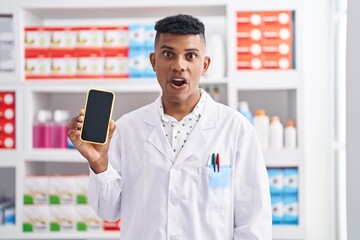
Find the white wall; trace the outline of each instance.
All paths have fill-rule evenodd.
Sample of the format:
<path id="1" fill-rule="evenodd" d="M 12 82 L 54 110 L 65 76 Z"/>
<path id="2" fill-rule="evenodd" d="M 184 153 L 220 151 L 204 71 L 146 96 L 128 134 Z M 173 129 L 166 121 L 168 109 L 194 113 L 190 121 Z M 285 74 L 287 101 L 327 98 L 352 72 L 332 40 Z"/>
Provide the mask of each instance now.
<path id="1" fill-rule="evenodd" d="M 360 16 L 360 0 L 348 0 L 347 45 L 347 97 L 347 109 L 347 129 L 346 133 L 347 155 L 347 212 L 348 234 L 348 240 L 356 240 L 360 239 L 360 226 L 359 222 L 360 210 L 360 143 L 359 137 L 360 133 L 360 67 L 359 59 L 360 53 L 360 34 L 359 30 Z"/>
<path id="2" fill-rule="evenodd" d="M 331 157 L 330 153 L 331 141 L 331 133 L 330 129 L 331 125 L 331 96 L 330 45 L 331 41 L 330 28 L 330 7 L 331 5 L 329 0 L 303 0 L 301 3 L 302 12 L 303 44 L 303 62 L 304 96 L 305 103 L 304 104 L 305 153 L 306 161 L 305 171 L 306 191 L 306 216 L 307 240 L 330 240 L 334 239 L 332 205 L 332 201 L 331 188 L 335 188 L 331 183 Z"/>

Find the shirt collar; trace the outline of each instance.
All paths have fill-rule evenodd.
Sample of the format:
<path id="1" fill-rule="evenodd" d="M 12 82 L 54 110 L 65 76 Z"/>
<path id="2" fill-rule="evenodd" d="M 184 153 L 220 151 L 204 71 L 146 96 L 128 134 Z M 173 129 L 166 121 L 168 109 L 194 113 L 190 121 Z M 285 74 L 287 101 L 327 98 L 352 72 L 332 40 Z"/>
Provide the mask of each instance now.
<path id="1" fill-rule="evenodd" d="M 183 118 L 181 121 L 189 116 L 199 117 L 201 114 L 204 108 L 208 95 L 205 90 L 204 90 L 200 88 L 200 99 L 194 108 L 193 111 Z M 161 97 L 159 97 L 157 102 L 160 115 L 162 121 L 168 122 L 171 120 L 170 117 L 173 118 L 169 115 L 164 113 L 163 103 L 162 102 Z"/>

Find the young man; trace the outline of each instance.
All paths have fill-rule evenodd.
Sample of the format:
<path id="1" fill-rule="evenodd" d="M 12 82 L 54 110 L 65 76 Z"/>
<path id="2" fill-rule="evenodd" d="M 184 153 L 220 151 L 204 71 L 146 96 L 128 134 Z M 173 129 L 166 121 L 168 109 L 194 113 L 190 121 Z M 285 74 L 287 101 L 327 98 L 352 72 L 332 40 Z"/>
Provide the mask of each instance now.
<path id="1" fill-rule="evenodd" d="M 196 18 L 186 15 L 177 15 L 164 18 L 156 23 L 155 51 L 149 56 L 163 94 L 155 102 L 122 116 L 116 123 L 110 122 L 109 142 L 105 145 L 94 145 L 82 142 L 79 137 L 84 111 L 70 122 L 68 135 L 80 153 L 89 161 L 90 169 L 89 200 L 98 215 L 104 219 L 112 221 L 121 218 L 121 240 L 160 240 L 165 239 L 202 240 L 254 239 L 271 240 L 271 208 L 268 179 L 262 153 L 253 127 L 240 113 L 224 105 L 217 103 L 203 90 L 199 88 L 199 80 L 209 67 L 210 59 L 205 53 L 204 25 Z"/>

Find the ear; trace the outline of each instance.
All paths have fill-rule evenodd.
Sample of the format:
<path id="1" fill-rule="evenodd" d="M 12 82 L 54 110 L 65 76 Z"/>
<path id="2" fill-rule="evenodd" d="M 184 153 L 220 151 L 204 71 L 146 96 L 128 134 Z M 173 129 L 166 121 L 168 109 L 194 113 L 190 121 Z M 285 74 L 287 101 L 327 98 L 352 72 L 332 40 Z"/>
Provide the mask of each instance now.
<path id="1" fill-rule="evenodd" d="M 155 53 L 151 52 L 153 53 L 150 53 L 149 57 L 153 70 L 156 71 L 155 64 L 156 60 L 155 62 Z"/>
<path id="2" fill-rule="evenodd" d="M 203 66 L 202 76 L 204 76 L 206 72 L 209 67 L 211 60 L 212 59 L 208 56 L 205 56 Z"/>

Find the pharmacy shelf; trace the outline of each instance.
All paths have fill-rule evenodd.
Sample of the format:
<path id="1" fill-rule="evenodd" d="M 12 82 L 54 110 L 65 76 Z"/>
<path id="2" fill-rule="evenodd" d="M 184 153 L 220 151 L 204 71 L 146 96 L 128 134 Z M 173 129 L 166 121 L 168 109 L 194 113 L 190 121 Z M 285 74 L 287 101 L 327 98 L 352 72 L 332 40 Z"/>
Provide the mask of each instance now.
<path id="1" fill-rule="evenodd" d="M 19 77 L 15 74 L 6 73 L 1 73 L 0 75 L 1 83 L 4 84 L 11 84 L 15 83 L 16 84 L 19 80 L 18 81 Z"/>
<path id="2" fill-rule="evenodd" d="M 103 89 L 105 88 L 117 92 L 160 92 L 160 88 L 155 78 L 143 78 L 139 79 L 135 78 L 133 79 L 121 79 L 115 80 L 103 79 L 81 80 L 77 79 L 59 80 L 37 80 L 26 81 L 25 85 L 30 91 L 35 92 L 87 92 L 91 88 L 98 88 Z"/>
<path id="3" fill-rule="evenodd" d="M 277 225 L 273 226 L 273 239 L 275 240 L 279 240 L 298 239 L 305 239 L 305 232 L 303 228 L 298 226 L 292 226 L 280 225 Z"/>
<path id="4" fill-rule="evenodd" d="M 9 5 L 17 6 L 21 5 L 25 8 L 29 8 L 33 11 L 37 11 L 47 17 L 56 17 L 65 18 L 69 16 L 69 14 L 73 14 L 78 17 L 79 15 L 74 11 L 68 11 L 76 9 L 74 10 L 84 9 L 88 11 L 92 9 L 98 14 L 101 14 L 101 9 L 109 10 L 113 9 L 116 16 L 123 12 L 127 15 L 131 15 L 144 13 L 149 14 L 148 11 L 149 7 L 165 9 L 170 8 L 182 7 L 189 8 L 199 7 L 204 8 L 215 6 L 225 6 L 224 0 L 219 0 L 195 1 L 189 0 L 177 1 L 169 2 L 165 0 L 159 0 L 151 2 L 145 0 L 129 1 L 116 1 L 108 0 L 98 1 L 76 0 L 78 1 L 67 0 L 56 2 L 49 2 L 45 0 L 37 0 L 29 2 L 25 2 L 20 0 L 14 0 L 9 3 Z M 129 13 L 129 8 L 135 8 L 138 10 L 133 13 Z M 46 9 L 53 9 L 53 12 L 46 11 Z M 62 13 L 62 15 L 54 15 L 54 13 Z M 71 9 L 68 8 L 71 6 Z M 111 11 L 108 13 L 111 14 Z"/>
<path id="5" fill-rule="evenodd" d="M 10 236 L 6 238 L 12 239 L 16 239 L 17 234 L 18 232 L 18 228 L 14 225 L 0 225 L 0 236 Z M 12 238 L 13 237 L 15 238 Z"/>
<path id="6" fill-rule="evenodd" d="M 151 23 L 163 16 L 181 13 L 195 15 L 204 21 L 207 33 L 217 32 L 225 39 L 226 57 L 226 76 L 218 78 L 209 76 L 199 80 L 202 87 L 212 89 L 217 85 L 221 91 L 220 101 L 236 109 L 241 94 L 255 106 L 267 90 L 265 101 L 272 102 L 272 112 L 280 112 L 285 116 L 280 119 L 295 119 L 299 130 L 298 143 L 303 146 L 302 110 L 303 94 L 301 35 L 299 7 L 301 2 L 294 0 L 245 0 L 234 2 L 219 0 L 192 0 L 174 1 L 158 0 L 150 2 L 145 0 L 125 1 L 104 0 L 100 1 L 76 0 L 51 1 L 45 0 L 34 0 L 30 1 L 15 0 L 0 3 L 0 14 L 12 14 L 14 22 L 15 54 L 16 72 L 11 74 L 0 74 L 1 83 L 0 90 L 14 90 L 17 95 L 16 149 L 12 152 L 1 151 L 0 168 L 16 167 L 17 226 L 11 227 L 0 227 L 0 239 L 103 239 L 120 239 L 120 232 L 62 233 L 23 233 L 21 228 L 22 224 L 22 206 L 23 182 L 26 175 L 76 174 L 88 171 L 86 160 L 74 149 L 32 149 L 32 126 L 38 109 L 68 109 L 72 115 L 84 106 L 86 92 L 91 88 L 107 89 L 115 92 L 117 101 L 113 116 L 114 119 L 131 110 L 145 104 L 161 94 L 161 90 L 155 78 L 103 79 L 38 79 L 26 80 L 24 69 L 24 26 L 90 26 Z M 294 10 L 296 14 L 295 56 L 296 69 L 284 70 L 236 71 L 236 12 L 247 11 L 275 11 L 277 10 Z M 263 152 L 267 167 L 299 167 L 299 226 L 273 226 L 273 238 L 280 240 L 297 240 L 305 238 L 304 197 L 305 188 L 304 179 L 304 149 L 267 150 Z M 290 101 L 276 105 L 281 97 Z"/>
<path id="7" fill-rule="evenodd" d="M 285 149 L 281 150 L 267 150 L 263 151 L 263 153 L 267 168 L 268 167 L 297 167 L 301 164 L 303 163 L 302 155 L 302 150 L 296 149 Z"/>
<path id="8" fill-rule="evenodd" d="M 59 240 L 68 239 L 74 239 L 72 240 L 78 239 L 105 240 L 119 240 L 120 238 L 120 232 L 112 231 L 114 232 L 102 232 L 104 231 L 94 232 L 81 233 L 75 232 L 67 232 L 51 233 L 47 232 L 41 233 L 15 233 L 15 228 L 11 234 L 10 230 L 6 229 L 3 234 L 10 233 L 6 239 L 17 239 L 17 240 L 21 239 L 28 240 L 55 239 Z M 2 233 L 0 229 L 0 234 Z"/>
<path id="9" fill-rule="evenodd" d="M 271 73 L 267 71 L 263 72 L 245 72 L 232 77 L 231 84 L 234 87 L 241 90 L 287 90 L 298 89 L 301 83 L 301 80 L 295 72 L 287 72 Z"/>
<path id="10" fill-rule="evenodd" d="M 2 167 L 3 168 L 12 167 L 17 167 L 17 166 L 22 158 L 23 157 L 16 152 L 17 151 L 6 150 L 2 150 L 0 162 L 0 171 Z"/>
<path id="11" fill-rule="evenodd" d="M 77 151 L 73 149 L 42 149 L 40 150 L 33 150 L 24 157 L 24 160 L 30 162 L 34 161 L 39 162 L 86 162 L 85 158 Z"/>
<path id="12" fill-rule="evenodd" d="M 161 90 L 160 86 L 155 78 L 128 78 L 124 79 L 87 79 L 81 80 L 77 79 L 55 80 L 28 80 L 23 84 L 30 90 L 36 92 L 59 92 L 63 91 L 70 92 L 82 92 L 87 91 L 90 87 L 101 88 L 107 88 L 117 92 L 160 92 Z M 202 78 L 199 83 L 205 85 L 210 84 L 228 84 L 228 78 Z"/>

